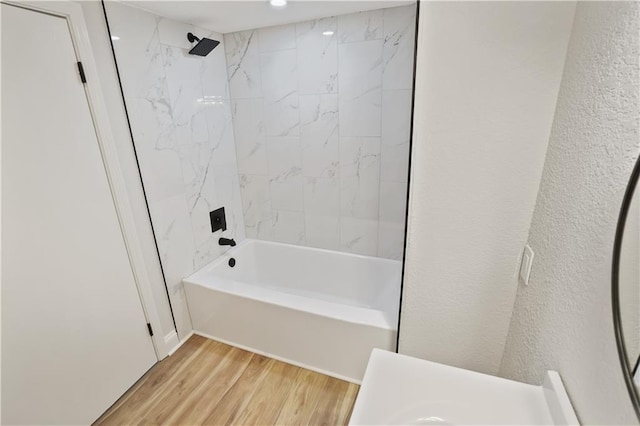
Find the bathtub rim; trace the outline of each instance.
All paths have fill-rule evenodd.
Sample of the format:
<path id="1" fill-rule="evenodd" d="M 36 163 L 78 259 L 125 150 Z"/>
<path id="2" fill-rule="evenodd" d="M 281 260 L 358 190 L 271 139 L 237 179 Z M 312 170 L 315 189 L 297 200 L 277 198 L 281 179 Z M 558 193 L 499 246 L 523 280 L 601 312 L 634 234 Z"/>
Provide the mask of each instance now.
<path id="1" fill-rule="evenodd" d="M 223 252 L 214 260 L 200 267 L 187 277 L 185 279 L 193 276 L 208 269 L 216 266 L 229 257 L 233 257 L 233 253 L 237 252 L 243 247 L 252 243 L 272 245 L 289 248 L 293 247 L 297 250 L 299 249 L 305 251 L 317 251 L 329 254 L 337 254 L 352 258 L 362 259 L 363 260 L 374 259 L 383 263 L 390 264 L 403 264 L 401 259 L 396 260 L 382 257 L 364 255 L 333 250 L 292 244 L 273 241 L 269 241 L 250 238 L 245 238 L 233 247 L 231 247 Z"/>

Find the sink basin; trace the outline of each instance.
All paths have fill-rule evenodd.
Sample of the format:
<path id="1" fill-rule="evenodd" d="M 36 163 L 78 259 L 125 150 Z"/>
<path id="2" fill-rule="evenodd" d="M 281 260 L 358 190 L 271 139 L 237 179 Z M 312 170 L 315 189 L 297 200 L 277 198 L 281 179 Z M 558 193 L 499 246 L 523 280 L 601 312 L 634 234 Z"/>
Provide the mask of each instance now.
<path id="1" fill-rule="evenodd" d="M 535 386 L 381 350 L 373 349 L 349 424 L 354 425 L 502 425 L 579 425 L 559 376 L 555 371 L 547 372 L 544 386 Z"/>

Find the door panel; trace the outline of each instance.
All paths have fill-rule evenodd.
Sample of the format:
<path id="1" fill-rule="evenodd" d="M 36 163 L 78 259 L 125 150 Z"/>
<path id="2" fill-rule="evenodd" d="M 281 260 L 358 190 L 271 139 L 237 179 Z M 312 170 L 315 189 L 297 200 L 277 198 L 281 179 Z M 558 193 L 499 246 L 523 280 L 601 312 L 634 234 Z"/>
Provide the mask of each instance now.
<path id="1" fill-rule="evenodd" d="M 2 422 L 6 424 L 90 424 L 157 361 L 155 356 L 115 209 L 83 85 L 79 77 L 71 36 L 65 18 L 2 4 L 2 341 Z"/>

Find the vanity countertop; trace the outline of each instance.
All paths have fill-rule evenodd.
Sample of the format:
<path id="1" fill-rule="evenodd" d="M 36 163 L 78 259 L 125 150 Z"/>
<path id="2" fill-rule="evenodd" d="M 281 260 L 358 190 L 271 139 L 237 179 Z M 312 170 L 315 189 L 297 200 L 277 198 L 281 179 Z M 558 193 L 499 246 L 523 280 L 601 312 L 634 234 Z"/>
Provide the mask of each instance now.
<path id="1" fill-rule="evenodd" d="M 398 424 L 411 425 L 478 425 L 482 424 L 503 425 L 525 424 L 530 425 L 579 425 L 558 374 L 548 371 L 544 386 L 535 386 L 377 349 L 373 349 L 349 424 L 354 425 Z"/>

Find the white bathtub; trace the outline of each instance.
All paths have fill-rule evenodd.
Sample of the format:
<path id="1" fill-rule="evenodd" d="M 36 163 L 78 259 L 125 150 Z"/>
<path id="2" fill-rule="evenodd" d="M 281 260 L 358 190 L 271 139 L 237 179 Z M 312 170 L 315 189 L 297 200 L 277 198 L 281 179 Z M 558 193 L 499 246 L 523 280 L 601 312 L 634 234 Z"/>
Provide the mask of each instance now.
<path id="1" fill-rule="evenodd" d="M 245 240 L 209 265 L 183 280 L 192 321 L 195 333 L 297 365 L 357 383 L 362 379 L 372 348 L 395 350 L 401 273 L 401 262 L 378 258 L 256 240 Z M 232 268 L 227 263 L 231 257 L 236 259 L 236 266 Z"/>

